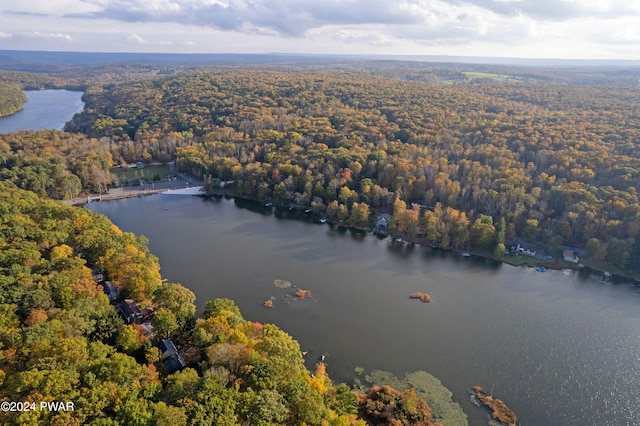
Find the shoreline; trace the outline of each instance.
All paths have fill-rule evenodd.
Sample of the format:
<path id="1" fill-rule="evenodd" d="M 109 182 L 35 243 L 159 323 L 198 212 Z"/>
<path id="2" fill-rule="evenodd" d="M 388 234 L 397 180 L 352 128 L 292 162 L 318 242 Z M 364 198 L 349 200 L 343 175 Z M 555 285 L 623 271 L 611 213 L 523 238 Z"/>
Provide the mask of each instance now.
<path id="1" fill-rule="evenodd" d="M 154 183 L 149 186 L 142 187 L 138 186 L 130 187 L 111 188 L 105 194 L 86 194 L 82 196 L 67 200 L 62 200 L 63 203 L 69 205 L 80 206 L 93 201 L 107 201 L 130 198 L 145 196 L 165 192 L 189 189 L 201 186 L 201 182 L 190 179 L 189 184 L 182 181 L 178 181 L 174 184 L 163 182 Z"/>
<path id="2" fill-rule="evenodd" d="M 565 270 L 576 270 L 574 271 L 588 270 L 601 273 L 603 276 L 606 271 L 612 274 L 612 278 L 616 277 L 631 281 L 633 285 L 640 285 L 640 279 L 624 273 L 607 271 L 591 264 L 573 263 L 566 262 L 555 259 L 551 261 L 543 259 L 533 258 L 524 258 L 520 257 L 523 261 L 517 262 L 508 258 L 495 257 L 493 254 L 470 251 L 465 252 L 476 257 L 501 263 L 516 267 L 522 266 L 530 268 L 541 266 L 549 270 L 554 270 L 558 271 Z M 457 252 L 462 253 L 461 250 L 449 248 L 445 249 L 425 243 L 418 238 L 404 237 L 393 235 L 388 235 L 394 238 L 398 237 L 407 242 L 423 246 L 426 246 L 455 253 Z"/>
<path id="3" fill-rule="evenodd" d="M 68 200 L 63 200 L 62 202 L 68 205 L 81 206 L 94 201 L 108 201 L 115 200 L 145 196 L 168 191 L 170 189 L 165 188 L 161 189 L 152 189 L 130 190 L 116 189 L 118 190 L 110 190 L 107 193 L 98 195 L 89 195 Z"/>
<path id="4" fill-rule="evenodd" d="M 579 271 L 588 268 L 589 270 L 602 273 L 609 272 L 615 277 L 617 277 L 629 280 L 635 285 L 640 285 L 640 280 L 629 275 L 617 272 L 611 272 L 592 265 L 581 265 L 565 262 L 559 265 L 557 260 L 550 262 L 543 259 L 525 259 L 521 262 L 516 262 L 506 258 L 497 258 L 491 254 L 469 251 L 471 255 L 488 260 L 504 263 L 514 267 L 523 266 L 534 268 L 537 266 L 543 266 L 549 270 L 562 270 L 567 269 Z M 172 190 L 189 188 L 189 186 L 156 188 L 147 189 L 121 188 L 110 189 L 108 193 L 96 196 L 91 196 L 79 197 L 69 200 L 64 200 L 63 202 L 70 205 L 81 206 L 99 197 L 99 201 L 107 201 L 138 197 L 150 195 L 165 192 Z M 459 250 L 450 248 L 446 249 L 431 245 L 419 238 L 387 234 L 392 238 L 400 238 L 404 241 L 422 246 L 436 248 L 454 253 Z M 246 198 L 229 192 L 219 192 L 208 194 L 203 192 L 202 195 L 196 193 L 195 196 L 208 197 L 230 197 L 263 205 L 263 201 Z M 358 228 L 339 222 L 328 221 L 326 223 L 336 226 L 342 226 L 348 229 L 367 232 L 371 232 L 370 228 Z M 286 209 L 286 206 L 274 206 L 278 208 Z"/>

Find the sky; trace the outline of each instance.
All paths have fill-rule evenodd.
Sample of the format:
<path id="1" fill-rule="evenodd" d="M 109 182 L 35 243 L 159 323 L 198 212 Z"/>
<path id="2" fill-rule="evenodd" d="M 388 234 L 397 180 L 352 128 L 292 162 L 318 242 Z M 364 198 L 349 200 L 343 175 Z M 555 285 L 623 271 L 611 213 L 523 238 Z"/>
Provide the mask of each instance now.
<path id="1" fill-rule="evenodd" d="M 581 59 L 640 59 L 640 0 L 280 0 L 0 0 L 0 49 L 27 50 L 106 52 L 215 53 L 276 53 L 424 55 Z"/>

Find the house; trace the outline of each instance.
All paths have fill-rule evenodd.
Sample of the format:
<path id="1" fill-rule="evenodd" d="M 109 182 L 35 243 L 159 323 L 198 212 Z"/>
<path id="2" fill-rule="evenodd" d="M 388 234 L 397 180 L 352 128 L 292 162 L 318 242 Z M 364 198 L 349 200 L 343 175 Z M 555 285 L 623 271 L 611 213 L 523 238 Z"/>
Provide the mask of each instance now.
<path id="1" fill-rule="evenodd" d="M 92 272 L 92 278 L 97 282 L 101 282 L 104 278 L 104 277 L 100 270 L 98 269 L 93 269 Z"/>
<path id="2" fill-rule="evenodd" d="M 381 233 L 386 233 L 387 231 L 388 226 L 391 220 L 391 215 L 386 213 L 382 213 L 377 216 L 376 224 L 374 232 Z"/>
<path id="3" fill-rule="evenodd" d="M 535 257 L 536 254 L 536 250 L 533 250 L 534 248 L 535 247 L 522 245 L 518 243 L 515 249 L 515 252 L 519 254 Z"/>
<path id="4" fill-rule="evenodd" d="M 569 262 L 578 263 L 579 259 L 575 252 L 575 250 L 566 249 L 564 250 L 563 251 L 563 260 L 567 262 Z"/>
<path id="5" fill-rule="evenodd" d="M 175 345 L 172 340 L 168 339 L 161 339 L 158 345 L 158 347 L 160 350 L 162 354 L 162 358 L 163 360 L 169 357 L 178 353 L 177 347 Z"/>
<path id="6" fill-rule="evenodd" d="M 109 298 L 110 302 L 113 302 L 117 300 L 119 296 L 119 288 L 116 286 L 110 281 L 103 281 L 98 285 L 102 286 L 103 291 L 107 296 Z"/>
<path id="7" fill-rule="evenodd" d="M 129 299 L 125 299 L 125 300 L 115 305 L 115 309 L 118 314 L 124 319 L 127 324 L 141 323 L 143 318 L 143 313 L 134 301 Z"/>
<path id="8" fill-rule="evenodd" d="M 175 345 L 172 340 L 166 339 L 162 339 L 158 345 L 158 347 L 162 354 L 162 359 L 166 369 L 169 374 L 179 370 L 183 369 L 186 365 L 182 352 L 178 351 Z"/>

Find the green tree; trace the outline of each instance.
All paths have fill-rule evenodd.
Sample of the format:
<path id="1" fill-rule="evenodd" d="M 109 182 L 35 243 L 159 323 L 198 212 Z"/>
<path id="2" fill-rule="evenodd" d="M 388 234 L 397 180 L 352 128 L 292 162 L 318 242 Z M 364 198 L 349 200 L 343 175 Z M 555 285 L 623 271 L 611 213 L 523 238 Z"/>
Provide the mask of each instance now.
<path id="1" fill-rule="evenodd" d="M 170 338 L 168 337 L 179 328 L 179 325 L 175 315 L 168 309 L 164 308 L 160 308 L 155 311 L 153 321 L 152 319 L 152 324 L 159 336 L 166 338 Z"/>
<path id="2" fill-rule="evenodd" d="M 354 202 L 351 208 L 351 215 L 349 220 L 349 224 L 354 227 L 360 228 L 366 226 L 369 222 L 370 210 L 368 205 L 364 202 L 360 203 Z"/>
<path id="3" fill-rule="evenodd" d="M 289 410 L 285 398 L 275 390 L 266 389 L 259 392 L 252 400 L 247 418 L 250 424 L 255 425 L 262 426 L 285 423 L 289 417 Z"/>
<path id="4" fill-rule="evenodd" d="M 471 240 L 473 245 L 478 248 L 484 249 L 488 249 L 494 244 L 496 236 L 492 216 L 480 215 L 479 216 L 471 227 Z"/>
<path id="5" fill-rule="evenodd" d="M 538 220 L 534 219 L 527 219 L 526 222 L 524 233 L 525 238 L 526 238 L 531 241 L 535 241 L 538 237 L 539 230 L 538 226 L 539 224 Z"/>
<path id="6" fill-rule="evenodd" d="M 183 408 L 168 405 L 161 401 L 153 405 L 152 410 L 153 414 L 152 417 L 151 424 L 155 426 L 187 426 L 188 418 Z"/>
<path id="7" fill-rule="evenodd" d="M 338 206 L 337 217 L 340 221 L 345 221 L 349 216 L 349 211 L 348 206 L 344 204 L 341 204 Z"/>
<path id="8" fill-rule="evenodd" d="M 118 335 L 116 339 L 116 344 L 120 350 L 127 353 L 131 353 L 139 348 L 141 345 L 140 339 L 138 333 L 132 325 L 123 324 Z"/>
<path id="9" fill-rule="evenodd" d="M 162 284 L 154 294 L 154 304 L 158 307 L 169 309 L 175 316 L 181 326 L 184 326 L 188 320 L 194 316 L 196 308 L 195 303 L 196 296 L 192 291 L 178 283 Z"/>

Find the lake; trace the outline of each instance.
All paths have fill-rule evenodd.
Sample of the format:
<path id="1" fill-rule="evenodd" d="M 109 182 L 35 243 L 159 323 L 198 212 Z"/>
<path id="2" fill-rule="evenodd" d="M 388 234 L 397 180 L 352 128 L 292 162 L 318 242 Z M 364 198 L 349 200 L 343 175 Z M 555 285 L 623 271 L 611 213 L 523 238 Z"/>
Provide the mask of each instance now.
<path id="1" fill-rule="evenodd" d="M 161 195 L 89 204 L 88 209 L 105 214 L 123 230 L 148 236 L 150 250 L 159 257 L 164 278 L 184 284 L 196 293 L 200 311 L 207 300 L 218 297 L 234 298 L 247 320 L 274 323 L 293 336 L 309 354 L 309 368 L 325 353 L 328 370 L 334 381 L 353 381 L 356 367 L 387 370 L 399 376 L 418 370 L 426 370 L 440 379 L 466 411 L 471 424 L 487 424 L 486 412 L 471 405 L 467 389 L 478 384 L 514 409 L 522 425 L 632 425 L 640 418 L 640 290 L 626 282 L 606 282 L 585 272 L 567 271 L 538 272 L 530 268 L 509 266 L 473 257 L 469 258 L 430 248 L 405 244 L 393 245 L 390 240 L 313 222 L 243 201 Z M 273 283 L 277 278 L 312 292 L 312 298 L 302 301 L 291 297 L 292 289 L 279 289 Z M 430 294 L 433 302 L 426 304 L 408 297 L 418 291 Z M 264 300 L 274 297 L 274 309 L 262 307 Z"/>
<path id="2" fill-rule="evenodd" d="M 39 91 L 23 91 L 29 100 L 22 105 L 24 109 L 10 116 L 0 118 L 0 133 L 4 133 L 17 132 L 21 130 L 43 130 L 47 129 L 56 130 L 62 130 L 66 122 L 70 121 L 74 114 L 81 112 L 84 107 L 84 103 L 81 99 L 83 92 L 78 91 L 60 90 L 43 90 Z"/>

